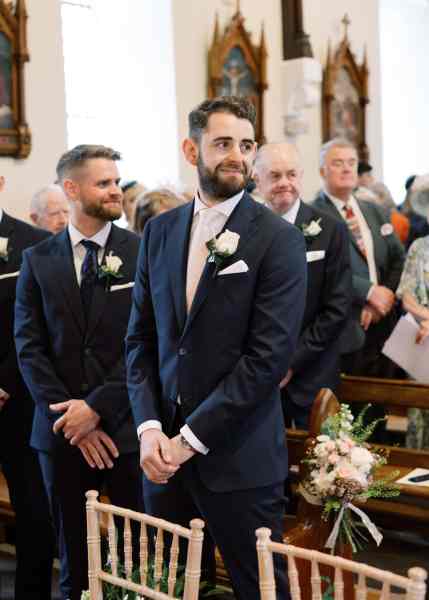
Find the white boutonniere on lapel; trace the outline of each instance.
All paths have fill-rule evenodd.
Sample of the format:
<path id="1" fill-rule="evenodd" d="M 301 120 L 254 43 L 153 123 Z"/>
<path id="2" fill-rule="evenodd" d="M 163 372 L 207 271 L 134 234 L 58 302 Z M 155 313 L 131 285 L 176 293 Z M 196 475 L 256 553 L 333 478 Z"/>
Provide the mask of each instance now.
<path id="1" fill-rule="evenodd" d="M 312 239 L 318 236 L 322 230 L 322 227 L 320 226 L 321 218 L 320 218 L 316 220 L 312 220 L 309 224 L 305 223 L 302 224 L 300 228 L 303 234 L 306 239 Z"/>
<path id="2" fill-rule="evenodd" d="M 104 263 L 100 266 L 99 271 L 99 279 L 105 279 L 106 291 L 110 288 L 111 279 L 119 279 L 123 277 L 122 273 L 120 271 L 123 261 L 111 251 L 108 255 L 105 256 Z"/>
<path id="3" fill-rule="evenodd" d="M 240 235 L 227 229 L 217 238 L 213 238 L 206 243 L 206 245 L 209 251 L 208 263 L 215 263 L 216 267 L 213 277 L 215 276 L 225 260 L 231 256 L 236 252 L 240 239 Z"/>
<path id="4" fill-rule="evenodd" d="M 8 246 L 8 238 L 0 237 L 0 258 L 3 262 L 7 262 L 8 260 L 8 253 L 9 255 Z"/>

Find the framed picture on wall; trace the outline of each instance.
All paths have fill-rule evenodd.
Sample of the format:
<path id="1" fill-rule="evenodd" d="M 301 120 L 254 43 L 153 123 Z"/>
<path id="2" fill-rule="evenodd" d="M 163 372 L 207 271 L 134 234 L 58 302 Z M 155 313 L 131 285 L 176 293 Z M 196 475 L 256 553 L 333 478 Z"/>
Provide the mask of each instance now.
<path id="1" fill-rule="evenodd" d="M 221 36 L 219 32 L 219 26 L 217 18 L 216 19 L 212 45 L 209 51 L 209 64 L 208 97 L 212 98 L 218 96 L 240 96 L 248 98 L 255 106 L 257 115 L 256 136 L 257 141 L 261 143 L 265 140 L 264 133 L 264 93 L 268 87 L 266 79 L 266 68 L 267 54 L 264 33 L 262 29 L 259 47 L 252 44 L 251 35 L 244 28 L 244 19 L 238 6 L 237 11 Z"/>
<path id="2" fill-rule="evenodd" d="M 366 107 L 369 101 L 368 94 L 368 83 L 369 73 L 367 65 L 366 53 L 362 64 L 358 65 L 351 50 L 347 33 L 347 28 L 350 23 L 346 15 L 343 20 L 346 28 L 344 38 L 333 55 L 329 47 L 327 62 L 324 72 L 323 81 L 323 104 L 322 108 L 323 122 L 323 137 L 325 141 L 338 137 L 345 138 L 356 146 L 360 159 L 369 160 L 369 153 L 366 141 Z"/>
<path id="3" fill-rule="evenodd" d="M 0 0 L 0 156 L 13 156 L 17 158 L 24 158 L 29 155 L 31 148 L 31 135 L 25 119 L 24 76 L 24 65 L 29 59 L 26 37 L 27 14 L 24 0 L 16 0 L 16 2 L 7 2 Z"/>

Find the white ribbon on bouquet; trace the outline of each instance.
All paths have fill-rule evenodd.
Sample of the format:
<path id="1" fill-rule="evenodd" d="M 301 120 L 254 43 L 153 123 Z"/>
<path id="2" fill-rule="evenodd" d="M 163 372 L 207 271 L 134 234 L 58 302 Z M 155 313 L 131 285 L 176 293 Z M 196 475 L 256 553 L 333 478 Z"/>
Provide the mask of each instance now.
<path id="1" fill-rule="evenodd" d="M 383 536 L 375 525 L 365 513 L 351 503 L 344 503 L 339 512 L 332 530 L 325 544 L 325 548 L 334 549 L 337 540 L 341 523 L 346 509 L 349 509 L 353 512 L 358 515 L 378 546 L 379 546 L 383 538 Z M 298 490 L 307 502 L 314 505 L 321 506 L 322 502 L 319 498 L 311 494 L 301 485 L 300 485 Z"/>

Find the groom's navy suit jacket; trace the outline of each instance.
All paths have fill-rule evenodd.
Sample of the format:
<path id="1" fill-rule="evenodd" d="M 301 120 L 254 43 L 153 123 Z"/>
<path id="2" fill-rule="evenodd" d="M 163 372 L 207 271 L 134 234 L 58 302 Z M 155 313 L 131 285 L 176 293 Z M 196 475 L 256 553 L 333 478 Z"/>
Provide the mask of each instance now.
<path id="1" fill-rule="evenodd" d="M 138 263 L 132 310 L 127 338 L 128 385 L 136 426 L 152 418 L 161 421 L 165 434 L 171 435 L 179 396 L 182 414 L 191 430 L 210 451 L 207 455 L 199 454 L 194 458 L 202 481 L 212 491 L 229 491 L 269 485 L 285 480 L 288 465 L 283 416 L 278 385 L 290 365 L 300 329 L 306 298 L 306 271 L 305 244 L 301 232 L 255 201 L 246 192 L 225 224 L 227 229 L 240 235 L 238 250 L 224 262 L 217 274 L 214 263 L 206 263 L 189 315 L 186 310 L 186 275 L 189 239 L 194 207 L 193 203 L 164 214 L 147 223 Z M 250 269 L 246 272 L 221 275 L 221 270 L 242 259 Z"/>
<path id="2" fill-rule="evenodd" d="M 31 441 L 32 446 L 38 450 L 53 451 L 58 443 L 65 443 L 62 435 L 55 436 L 51 428 L 59 415 L 49 410 L 49 405 L 71 399 L 84 399 L 101 417 L 100 425 L 112 437 L 121 453 L 138 450 L 137 438 L 132 418 L 125 381 L 124 340 L 129 316 L 132 287 L 114 288 L 134 281 L 139 239 L 136 235 L 113 225 L 105 249 L 105 254 L 112 253 L 122 259 L 121 278 L 111 280 L 111 288 L 107 290 L 103 280 L 99 281 L 95 289 L 88 324 L 86 328 L 69 236 L 67 230 L 24 252 L 21 272 L 18 280 L 15 315 L 15 333 L 20 369 L 35 403 L 35 413 Z"/>

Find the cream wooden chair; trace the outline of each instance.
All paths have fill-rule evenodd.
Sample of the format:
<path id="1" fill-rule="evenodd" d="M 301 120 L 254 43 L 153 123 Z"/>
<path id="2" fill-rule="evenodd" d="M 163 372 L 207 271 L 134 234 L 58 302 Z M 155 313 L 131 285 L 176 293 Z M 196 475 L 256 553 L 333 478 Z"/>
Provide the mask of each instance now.
<path id="1" fill-rule="evenodd" d="M 325 566 L 330 567 L 333 572 L 334 600 L 350 600 L 344 593 L 343 571 L 358 575 L 355 593 L 356 600 L 366 600 L 369 595 L 366 578 L 370 578 L 382 583 L 382 588 L 379 595 L 380 600 L 389 600 L 391 596 L 391 585 L 405 590 L 403 600 L 425 600 L 427 572 L 423 568 L 415 567 L 408 570 L 409 577 L 400 576 L 388 571 L 378 569 L 365 564 L 309 549 L 270 541 L 271 531 L 266 528 L 256 530 L 261 600 L 276 600 L 276 595 L 273 562 L 273 553 L 278 553 L 287 557 L 289 582 L 292 600 L 299 600 L 307 594 L 302 594 L 296 560 L 305 560 L 311 563 L 310 597 L 314 600 L 322 600 L 322 580 L 320 567 Z"/>
<path id="2" fill-rule="evenodd" d="M 188 543 L 183 600 L 197 600 L 199 592 L 204 521 L 197 519 L 191 520 L 190 529 L 144 514 L 97 501 L 99 492 L 90 490 L 86 494 L 87 499 L 86 506 L 87 515 L 88 565 L 90 600 L 103 600 L 102 582 L 106 582 L 127 590 L 136 592 L 143 597 L 155 600 L 168 600 L 174 598 L 174 591 L 177 579 L 177 574 L 180 537 L 188 539 Z M 140 522 L 140 583 L 131 582 L 133 566 L 131 521 Z M 109 549 L 112 573 L 103 572 L 102 565 L 100 543 L 100 525 L 101 517 L 107 517 L 107 525 Z M 118 559 L 117 540 L 114 516 L 122 517 L 124 521 L 124 562 L 125 578 L 118 576 Z M 147 587 L 149 549 L 148 544 L 148 526 L 156 529 L 154 568 L 155 589 Z M 161 592 L 159 582 L 163 571 L 164 553 L 164 532 L 169 532 L 172 536 L 168 569 L 168 593 Z"/>

